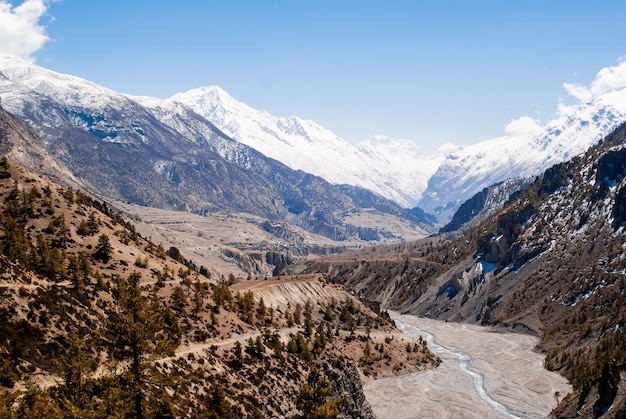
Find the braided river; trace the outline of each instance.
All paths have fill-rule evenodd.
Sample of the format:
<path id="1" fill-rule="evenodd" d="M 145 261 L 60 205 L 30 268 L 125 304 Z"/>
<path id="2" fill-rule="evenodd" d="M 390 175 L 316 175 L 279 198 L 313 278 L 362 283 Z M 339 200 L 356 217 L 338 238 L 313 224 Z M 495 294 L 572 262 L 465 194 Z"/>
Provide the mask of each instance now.
<path id="1" fill-rule="evenodd" d="M 364 385 L 365 394 L 377 417 L 381 419 L 426 418 L 546 418 L 557 403 L 557 394 L 563 396 L 572 390 L 565 378 L 543 368 L 544 356 L 535 350 L 538 340 L 533 336 L 462 323 L 447 322 L 394 313 L 390 313 L 398 326 L 405 334 L 426 339 L 431 350 L 441 358 L 442 364 L 434 370 L 372 381 Z"/>

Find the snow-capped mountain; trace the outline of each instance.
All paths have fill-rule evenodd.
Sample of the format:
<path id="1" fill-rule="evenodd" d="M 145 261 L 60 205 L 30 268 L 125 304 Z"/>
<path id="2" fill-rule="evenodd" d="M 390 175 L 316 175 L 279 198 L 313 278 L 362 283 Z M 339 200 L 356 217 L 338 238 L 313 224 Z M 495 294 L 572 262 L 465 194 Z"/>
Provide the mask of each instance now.
<path id="1" fill-rule="evenodd" d="M 399 222 L 408 231 L 422 232 L 421 221 L 432 232 L 433 222 L 390 201 L 362 189 L 341 188 L 307 172 L 294 170 L 246 145 L 230 138 L 199 114 L 181 103 L 150 98 L 136 98 L 113 91 L 83 79 L 54 72 L 17 58 L 0 56 L 0 95 L 4 107 L 38 133 L 50 153 L 68 167 L 77 177 L 91 185 L 101 194 L 112 198 L 148 206 L 184 210 L 202 213 L 208 211 L 245 212 L 270 220 L 287 221 L 313 232 L 338 240 L 399 238 L 400 230 L 386 231 L 384 224 L 391 227 Z M 363 211 L 380 216 L 386 221 L 374 226 L 366 218 L 353 217 Z"/>
<path id="2" fill-rule="evenodd" d="M 434 172 L 442 158 L 438 156 L 428 157 L 420 154 L 417 145 L 410 141 L 378 137 L 364 142 L 358 146 L 352 145 L 325 128 L 312 121 L 293 117 L 278 117 L 251 107 L 234 99 L 218 86 L 207 86 L 174 95 L 167 101 L 183 103 L 210 121 L 229 136 L 296 170 L 301 170 L 321 177 L 334 184 L 346 184 L 366 188 L 405 207 L 412 207 L 416 205 L 427 185 L 427 181 Z"/>
<path id="3" fill-rule="evenodd" d="M 542 127 L 538 127 L 528 132 L 497 138 L 466 146 L 461 146 L 448 152 L 437 170 L 428 182 L 428 186 L 418 205 L 426 211 L 432 211 L 453 202 L 456 207 L 486 187 L 510 178 L 525 178 L 539 175 L 548 168 L 583 152 L 613 130 L 626 119 L 626 88 L 598 98 L 591 102 L 570 107 L 560 116 Z"/>
<path id="4" fill-rule="evenodd" d="M 287 173 L 275 166 L 278 161 L 292 170 L 315 175 L 334 185 L 349 185 L 365 189 L 405 207 L 418 206 L 429 212 L 445 206 L 448 218 L 460 204 L 488 186 L 510 178 L 524 178 L 539 175 L 547 168 L 584 151 L 626 118 L 626 89 L 622 87 L 607 88 L 611 83 L 598 83 L 593 92 L 574 86 L 586 101 L 580 105 L 561 106 L 559 117 L 542 126 L 535 124 L 511 124 L 509 135 L 466 146 L 444 145 L 433 156 L 423 156 L 412 141 L 377 137 L 352 145 L 316 123 L 295 117 L 276 117 L 235 100 L 220 88 L 213 86 L 194 89 L 167 99 L 128 96 L 76 77 L 55 73 L 16 58 L 0 57 L 0 93 L 8 110 L 37 129 L 49 148 L 67 164 L 74 158 L 70 151 L 90 143 L 76 140 L 86 134 L 98 139 L 100 144 L 115 144 L 136 149 L 148 148 L 152 154 L 149 162 L 160 176 L 177 180 L 184 164 L 198 164 L 197 153 L 209 153 L 241 171 L 236 177 L 249 177 L 251 171 L 281 187 L 281 198 L 297 212 L 307 197 L 286 189 L 289 182 L 276 179 L 276 173 Z M 281 212 L 272 199 L 266 197 L 260 200 L 266 214 Z M 58 139 L 63 135 L 76 141 L 71 147 Z M 341 188 L 341 193 L 365 196 L 348 188 Z M 148 191 L 136 191 L 149 203 Z M 207 197 L 201 203 L 215 205 L 215 200 Z M 102 182 L 101 177 L 94 172 L 92 181 Z M 129 153 L 121 153 L 120 159 L 129 159 Z M 622 62 L 617 73 L 621 74 L 626 65 Z M 119 148 L 110 149 L 110 153 L 120 153 Z M 99 164 L 94 153 L 92 164 Z M 246 194 L 235 194 L 240 201 Z"/>
<path id="5" fill-rule="evenodd" d="M 419 206 L 427 211 L 435 211 L 439 207 L 447 207 L 449 215 L 463 202 L 486 187 L 510 178 L 524 178 L 538 175 L 551 166 L 582 152 L 598 141 L 626 118 L 626 90 L 610 91 L 586 103 L 561 109 L 561 115 L 543 126 L 538 125 L 529 130 L 514 130 L 509 135 L 466 146 L 443 145 L 433 156 L 423 156 L 412 141 L 376 137 L 353 146 L 314 122 L 294 117 L 277 117 L 250 107 L 232 98 L 219 87 L 209 86 L 178 94 L 165 101 L 184 103 L 238 141 L 248 145 L 292 168 L 315 174 L 333 183 L 355 185 L 368 189 L 407 207 Z"/>

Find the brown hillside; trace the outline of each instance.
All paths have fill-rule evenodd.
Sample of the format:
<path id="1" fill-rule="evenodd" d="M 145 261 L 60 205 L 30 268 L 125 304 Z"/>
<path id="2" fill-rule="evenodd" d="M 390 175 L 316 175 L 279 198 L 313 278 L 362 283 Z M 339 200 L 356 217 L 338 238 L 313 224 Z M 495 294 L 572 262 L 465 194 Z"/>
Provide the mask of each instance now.
<path id="1" fill-rule="evenodd" d="M 165 248 L 140 236 L 132 225 L 111 211 L 109 207 L 77 191 L 61 187 L 4 159 L 0 165 L 0 354 L 0 417 L 296 417 L 304 411 L 318 409 L 354 417 L 371 417 L 371 411 L 363 395 L 360 377 L 373 377 L 430 368 L 438 362 L 422 343 L 403 337 L 384 316 L 376 313 L 338 286 L 327 284 L 315 277 L 249 281 L 211 277 L 208 269 L 185 260 L 176 248 Z M 306 389 L 313 388 L 315 397 Z"/>

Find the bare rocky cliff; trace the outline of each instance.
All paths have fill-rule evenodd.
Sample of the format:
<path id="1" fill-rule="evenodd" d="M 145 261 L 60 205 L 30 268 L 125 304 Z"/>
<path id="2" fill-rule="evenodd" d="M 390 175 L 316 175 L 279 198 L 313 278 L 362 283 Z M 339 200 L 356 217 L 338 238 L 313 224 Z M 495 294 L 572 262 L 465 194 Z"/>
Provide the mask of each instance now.
<path id="1" fill-rule="evenodd" d="M 24 126 L 20 121 L 5 110 L 0 100 L 0 155 L 5 156 L 11 160 L 35 172 L 43 174 L 49 178 L 64 185 L 68 186 L 86 188 L 85 184 L 76 179 L 69 169 L 50 154 L 47 150 L 43 142 L 35 133 Z"/>
<path id="2" fill-rule="evenodd" d="M 338 358 L 322 364 L 322 370 L 332 383 L 333 391 L 333 395 L 339 398 L 343 398 L 342 409 L 342 416 L 348 419 L 374 419 L 375 417 L 370 405 L 365 396 L 359 372 L 355 363 L 343 358 Z"/>

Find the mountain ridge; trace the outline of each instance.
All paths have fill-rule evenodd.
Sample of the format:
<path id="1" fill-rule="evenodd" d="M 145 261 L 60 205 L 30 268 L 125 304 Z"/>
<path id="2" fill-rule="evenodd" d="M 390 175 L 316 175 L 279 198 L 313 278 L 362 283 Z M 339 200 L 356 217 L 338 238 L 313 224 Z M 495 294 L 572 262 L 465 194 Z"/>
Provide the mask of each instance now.
<path id="1" fill-rule="evenodd" d="M 570 107 L 567 112 L 539 129 L 518 135 L 502 137 L 467 146 L 461 146 L 449 152 L 444 161 L 430 179 L 419 206 L 428 211 L 455 201 L 456 207 L 476 193 L 486 187 L 510 178 L 529 178 L 540 174 L 553 165 L 566 160 L 582 152 L 599 141 L 626 119 L 626 88 L 614 93 L 620 97 L 614 104 L 600 100 Z"/>
<path id="2" fill-rule="evenodd" d="M 345 183 L 366 188 L 395 201 L 405 207 L 418 206 L 428 212 L 436 213 L 441 208 L 456 209 L 463 202 L 484 188 L 511 178 L 529 178 L 538 175 L 552 165 L 582 152 L 615 128 L 626 118 L 626 88 L 605 92 L 591 101 L 572 106 L 560 106 L 559 115 L 541 127 L 535 121 L 532 130 L 512 123 L 506 136 L 486 140 L 470 145 L 443 145 L 431 156 L 422 155 L 413 142 L 378 136 L 353 146 L 312 121 L 306 121 L 296 117 L 276 117 L 235 100 L 219 87 L 207 86 L 174 95 L 165 101 L 184 103 L 209 120 L 233 138 L 285 163 L 290 167 L 304 170 L 322 177 L 335 184 Z M 342 172 L 336 173 L 337 162 L 341 162 Z M 310 148 L 314 141 L 319 150 Z M 369 168 L 363 174 L 363 167 Z M 448 221 L 445 215 L 441 221 Z"/>
<path id="3" fill-rule="evenodd" d="M 50 152 L 80 177 L 106 196 L 143 205 L 169 208 L 200 213 L 220 210 L 251 213 L 272 220 L 286 220 L 311 231 L 341 241 L 382 239 L 385 226 L 366 227 L 344 222 L 346 215 L 368 210 L 371 204 L 360 201 L 359 205 L 339 188 L 316 176 L 300 171 L 295 171 L 247 146 L 231 139 L 201 116 L 181 105 L 175 105 L 174 111 L 160 106 L 148 108 L 131 98 L 82 79 L 49 71 L 18 59 L 5 57 L 0 63 L 0 91 L 4 106 L 38 132 Z M 388 227 L 398 221 L 426 234 L 434 229 L 432 222 L 390 202 L 383 206 Z M 397 234 L 384 232 L 385 236 L 401 239 Z"/>
<path id="4" fill-rule="evenodd" d="M 327 129 L 312 121 L 294 117 L 276 117 L 264 111 L 257 110 L 233 98 L 218 86 L 206 86 L 173 96 L 165 101 L 184 103 L 236 140 L 252 147 L 266 155 L 281 161 L 291 168 L 308 172 L 324 178 L 333 184 L 348 184 L 365 188 L 407 207 L 415 206 L 430 174 L 435 170 L 436 165 L 431 157 L 422 156 L 414 143 L 409 141 L 385 139 L 393 142 L 394 146 L 387 149 L 373 146 L 379 139 L 375 138 L 355 146 L 343 140 Z M 398 165 L 405 160 L 408 164 Z"/>
<path id="5" fill-rule="evenodd" d="M 187 141 L 200 147 L 207 146 L 202 136 L 213 136 L 216 131 L 296 170 L 302 170 L 322 178 L 334 185 L 348 184 L 370 190 L 407 208 L 418 206 L 427 212 L 438 214 L 441 223 L 447 222 L 452 213 L 461 203 L 489 185 L 511 178 L 525 178 L 535 176 L 551 166 L 585 150 L 626 118 L 626 88 L 604 89 L 590 101 L 576 105 L 560 106 L 558 116 L 541 127 L 534 121 L 530 130 L 524 123 L 510 124 L 508 135 L 469 145 L 444 145 L 430 157 L 422 155 L 413 142 L 377 136 L 353 146 L 314 122 L 296 117 L 276 117 L 237 101 L 217 85 L 201 87 L 163 99 L 122 95 L 107 89 L 99 94 L 99 86 L 75 77 L 52 73 L 54 75 L 29 84 L 33 94 L 54 88 L 55 97 L 67 105 L 69 111 L 47 119 L 67 122 L 68 116 L 75 125 L 82 125 L 104 141 L 118 143 L 149 140 L 154 134 L 137 132 L 137 121 L 123 121 L 125 109 L 141 106 L 153 113 L 153 117 L 174 131 L 183 130 Z M 36 70 L 32 67 L 10 64 L 17 59 L 5 59 L 1 71 L 25 84 Z M 98 114 L 90 115 L 87 121 L 76 107 L 83 107 L 94 103 L 122 123 L 117 127 L 107 127 Z M 19 99 L 10 92 L 4 92 L 5 100 L 11 104 L 11 111 L 27 121 L 34 122 L 26 104 L 15 104 Z M 221 149 L 212 149 L 226 159 L 238 152 L 232 144 L 226 148 L 222 142 Z M 52 98 L 40 97 L 40 103 L 46 103 Z M 74 88 L 59 87 L 63 82 Z"/>

